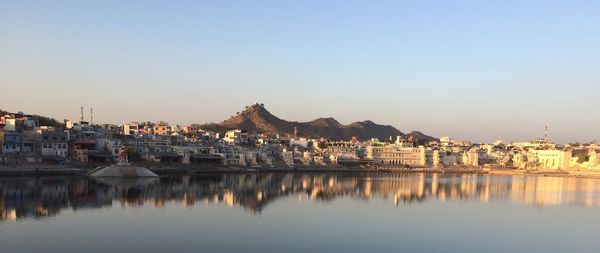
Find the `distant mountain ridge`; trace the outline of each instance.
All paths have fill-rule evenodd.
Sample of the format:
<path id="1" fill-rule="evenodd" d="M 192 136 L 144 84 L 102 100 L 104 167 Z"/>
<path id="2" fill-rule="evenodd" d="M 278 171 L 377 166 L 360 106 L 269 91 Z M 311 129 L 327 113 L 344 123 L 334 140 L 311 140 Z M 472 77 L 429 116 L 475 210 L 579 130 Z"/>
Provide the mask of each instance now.
<path id="1" fill-rule="evenodd" d="M 293 135 L 296 128 L 299 137 L 316 138 L 324 137 L 334 140 L 349 140 L 353 137 L 357 137 L 360 140 L 367 140 L 371 138 L 377 138 L 381 140 L 386 140 L 390 137 L 394 138 L 397 136 L 407 137 L 412 136 L 414 140 L 420 143 L 431 141 L 437 139 L 417 131 L 406 134 L 392 126 L 388 125 L 380 125 L 368 120 L 367 121 L 355 122 L 348 125 L 343 125 L 333 118 L 319 118 L 309 122 L 300 122 L 283 120 L 273 115 L 263 105 L 257 104 L 247 106 L 245 110 L 219 124 L 214 123 L 201 125 L 202 129 L 218 132 L 224 132 L 228 130 L 237 129 L 245 130 L 251 133 L 276 134 L 285 135 Z"/>

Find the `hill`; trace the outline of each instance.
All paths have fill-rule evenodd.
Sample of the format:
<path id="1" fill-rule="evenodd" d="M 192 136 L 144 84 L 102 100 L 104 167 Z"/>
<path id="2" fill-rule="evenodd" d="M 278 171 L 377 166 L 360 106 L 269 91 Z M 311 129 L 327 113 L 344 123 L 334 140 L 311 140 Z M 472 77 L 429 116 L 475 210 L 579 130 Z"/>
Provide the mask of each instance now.
<path id="1" fill-rule="evenodd" d="M 53 118 L 48 117 L 39 115 L 29 115 L 27 116 L 32 116 L 30 117 L 38 121 L 40 126 L 48 126 L 61 127 L 62 125 L 63 124 L 59 122 Z M 7 111 L 0 109 L 0 114 L 1 116 L 15 114 L 23 114 L 21 113 L 11 113 Z"/>
<path id="2" fill-rule="evenodd" d="M 247 106 L 245 110 L 219 124 L 213 123 L 199 126 L 203 129 L 219 132 L 223 132 L 233 129 L 240 129 L 245 130 L 251 133 L 276 134 L 292 136 L 297 128 L 298 136 L 310 138 L 318 138 L 323 137 L 335 140 L 349 140 L 354 136 L 361 140 L 367 140 L 371 138 L 377 138 L 381 140 L 386 140 L 390 137 L 401 136 L 405 137 L 412 136 L 416 141 L 421 143 L 437 139 L 416 131 L 406 134 L 392 126 L 388 125 L 380 125 L 370 121 L 355 122 L 348 125 L 343 125 L 333 118 L 321 118 L 308 122 L 287 121 L 279 118 L 270 113 L 263 105 L 255 104 L 250 106 Z"/>

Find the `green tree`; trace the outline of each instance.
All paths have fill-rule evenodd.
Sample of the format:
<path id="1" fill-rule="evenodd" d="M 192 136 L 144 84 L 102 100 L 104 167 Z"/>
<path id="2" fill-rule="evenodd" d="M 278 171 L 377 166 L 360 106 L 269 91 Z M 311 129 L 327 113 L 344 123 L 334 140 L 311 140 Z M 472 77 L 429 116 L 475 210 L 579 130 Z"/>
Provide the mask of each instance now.
<path id="1" fill-rule="evenodd" d="M 141 154 L 132 149 L 128 149 L 127 151 L 128 159 L 131 162 L 138 162 L 142 160 Z"/>
<path id="2" fill-rule="evenodd" d="M 578 158 L 577 162 L 580 163 L 588 162 L 589 160 L 589 156 L 585 154 L 580 154 L 576 157 Z"/>

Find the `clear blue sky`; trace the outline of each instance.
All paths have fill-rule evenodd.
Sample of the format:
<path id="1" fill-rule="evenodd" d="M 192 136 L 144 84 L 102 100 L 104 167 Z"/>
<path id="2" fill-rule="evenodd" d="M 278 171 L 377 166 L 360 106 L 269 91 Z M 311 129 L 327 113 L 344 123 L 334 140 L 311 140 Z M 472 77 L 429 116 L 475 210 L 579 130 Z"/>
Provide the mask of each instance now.
<path id="1" fill-rule="evenodd" d="M 447 135 L 476 141 L 525 140 L 542 136 L 544 126 L 549 124 L 552 139 L 559 142 L 600 140 L 600 1 L 244 1 L 0 1 L 0 109 L 43 114 L 58 118 L 78 119 L 79 105 L 94 107 L 96 121 L 122 123 L 133 120 L 164 120 L 178 124 L 219 122 L 254 102 L 263 102 L 271 112 L 287 120 L 306 121 L 319 117 L 335 117 L 343 123 L 369 119 L 378 123 L 394 125 L 402 131 L 419 130 L 435 136 Z"/>

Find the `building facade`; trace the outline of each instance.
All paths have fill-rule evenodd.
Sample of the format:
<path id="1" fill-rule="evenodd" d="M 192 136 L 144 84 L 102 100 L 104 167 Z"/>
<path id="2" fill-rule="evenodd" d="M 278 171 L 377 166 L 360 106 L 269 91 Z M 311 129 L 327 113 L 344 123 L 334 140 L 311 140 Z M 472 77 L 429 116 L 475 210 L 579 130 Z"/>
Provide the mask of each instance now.
<path id="1" fill-rule="evenodd" d="M 52 157 L 60 157 L 65 158 L 69 155 L 68 144 L 68 135 L 66 132 L 52 131 L 42 131 L 41 156 Z"/>

